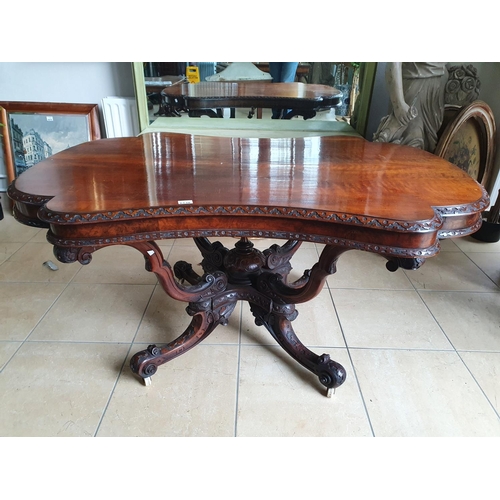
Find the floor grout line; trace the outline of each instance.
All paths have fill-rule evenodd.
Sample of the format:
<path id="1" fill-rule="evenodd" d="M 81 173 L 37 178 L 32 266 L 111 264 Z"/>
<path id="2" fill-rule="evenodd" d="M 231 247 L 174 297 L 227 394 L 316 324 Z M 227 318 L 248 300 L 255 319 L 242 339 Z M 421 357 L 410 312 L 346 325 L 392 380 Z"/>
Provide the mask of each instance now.
<path id="1" fill-rule="evenodd" d="M 376 436 L 363 393 L 361 387 L 354 363 L 352 357 L 350 350 L 340 318 L 337 308 L 330 289 L 329 290 L 330 298 L 332 302 L 335 312 L 341 333 L 344 340 L 345 346 L 351 365 L 356 383 L 361 399 L 365 412 L 371 433 L 373 438 Z"/>
<path id="2" fill-rule="evenodd" d="M 122 375 L 125 365 L 133 347 L 134 343 L 139 331 L 149 306 L 151 302 L 157 286 L 158 286 L 158 283 L 153 289 L 147 302 L 144 308 L 143 312 L 139 321 L 134 335 L 130 343 L 119 371 L 118 372 L 117 376 L 105 405 L 104 406 L 101 416 L 97 424 L 93 437 L 97 437 L 100 428 L 103 420 L 105 416 L 110 403 L 115 391 L 117 385 Z"/>

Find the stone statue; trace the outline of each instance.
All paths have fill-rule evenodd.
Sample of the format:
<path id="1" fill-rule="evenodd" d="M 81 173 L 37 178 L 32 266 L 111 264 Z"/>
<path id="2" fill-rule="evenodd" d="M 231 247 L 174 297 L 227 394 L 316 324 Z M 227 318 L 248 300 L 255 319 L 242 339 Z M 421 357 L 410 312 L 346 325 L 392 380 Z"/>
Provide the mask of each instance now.
<path id="1" fill-rule="evenodd" d="M 472 65 L 462 66 L 453 66 L 449 68 L 449 77 L 445 89 L 445 104 L 448 105 L 464 106 L 469 104 L 478 99 L 481 84 L 479 79 L 477 76 L 477 69 Z"/>
<path id="2" fill-rule="evenodd" d="M 391 113 L 383 118 L 373 138 L 373 142 L 389 142 L 413 146 L 430 152 L 434 152 L 438 139 L 437 134 L 443 121 L 444 111 L 444 92 L 447 79 L 446 63 L 418 62 L 408 63 L 387 63 L 386 77 L 392 109 Z"/>

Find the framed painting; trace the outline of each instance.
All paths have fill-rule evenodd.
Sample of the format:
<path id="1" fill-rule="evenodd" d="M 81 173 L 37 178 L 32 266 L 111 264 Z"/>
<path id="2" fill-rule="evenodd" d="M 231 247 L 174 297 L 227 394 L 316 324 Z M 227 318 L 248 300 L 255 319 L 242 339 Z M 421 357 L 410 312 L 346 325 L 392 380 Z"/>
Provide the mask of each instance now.
<path id="1" fill-rule="evenodd" d="M 481 184 L 488 190 L 495 153 L 495 145 L 496 125 L 492 110 L 485 102 L 477 100 L 461 108 L 455 106 L 445 110 L 445 118 L 447 122 L 441 134 L 434 154 L 441 157 L 458 166 Z"/>
<path id="2" fill-rule="evenodd" d="M 5 163 L 8 182 L 12 182 L 16 177 L 37 163 L 54 154 L 73 146 L 92 140 L 100 139 L 101 135 L 99 121 L 98 106 L 94 104 L 52 103 L 29 102 L 0 101 L 0 116 L 1 130 L 5 155 Z"/>

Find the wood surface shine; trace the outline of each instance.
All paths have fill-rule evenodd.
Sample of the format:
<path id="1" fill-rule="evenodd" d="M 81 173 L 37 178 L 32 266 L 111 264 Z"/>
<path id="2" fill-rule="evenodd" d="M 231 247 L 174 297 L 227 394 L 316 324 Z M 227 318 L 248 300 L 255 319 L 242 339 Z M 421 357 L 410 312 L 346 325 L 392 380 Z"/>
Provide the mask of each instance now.
<path id="1" fill-rule="evenodd" d="M 233 97 L 262 98 L 284 98 L 314 100 L 320 100 L 326 97 L 336 96 L 341 95 L 341 92 L 335 88 L 324 85 L 312 84 L 306 84 L 298 82 L 284 83 L 258 82 L 201 82 L 196 84 L 183 84 L 167 87 L 163 90 L 163 94 L 172 97 L 207 98 Z"/>
<path id="2" fill-rule="evenodd" d="M 47 210 L 64 214 L 86 214 L 166 207 L 190 206 L 195 207 L 282 207 L 384 218 L 401 221 L 420 221 L 432 219 L 435 215 L 433 207 L 450 207 L 475 204 L 484 199 L 484 192 L 478 184 L 458 168 L 431 154 L 413 148 L 381 143 L 371 143 L 358 137 L 318 137 L 275 139 L 248 139 L 196 136 L 180 134 L 154 133 L 134 138 L 106 139 L 85 143 L 63 151 L 32 167 L 15 181 L 15 192 L 53 198 L 46 203 Z M 185 200 L 191 200 L 193 204 L 183 205 Z"/>

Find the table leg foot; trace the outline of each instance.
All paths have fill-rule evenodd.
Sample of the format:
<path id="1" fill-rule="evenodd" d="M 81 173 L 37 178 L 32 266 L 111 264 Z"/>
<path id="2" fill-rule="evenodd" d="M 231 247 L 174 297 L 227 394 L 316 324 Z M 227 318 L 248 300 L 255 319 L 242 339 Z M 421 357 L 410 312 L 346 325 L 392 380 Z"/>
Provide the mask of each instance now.
<path id="1" fill-rule="evenodd" d="M 291 323 L 296 317 L 298 313 L 292 304 L 280 305 L 281 306 L 274 305 L 273 312 L 267 314 L 258 306 L 252 303 L 251 308 L 257 325 L 264 325 L 282 348 L 293 358 L 299 363 L 318 377 L 320 383 L 327 388 L 326 396 L 330 398 L 334 390 L 345 382 L 346 376 L 346 371 L 342 365 L 330 359 L 329 354 L 323 354 L 319 356 L 311 351 L 303 345 L 296 335 L 292 327 Z"/>
<path id="2" fill-rule="evenodd" d="M 151 376 L 155 374 L 159 366 L 179 356 L 194 347 L 207 337 L 219 324 L 227 324 L 228 319 L 236 305 L 236 301 L 223 303 L 219 308 L 211 308 L 211 300 L 199 303 L 190 303 L 187 309 L 188 314 L 192 315 L 193 317 L 189 326 L 177 339 L 167 344 L 161 346 L 149 345 L 147 349 L 136 353 L 132 358 L 130 362 L 131 370 L 142 378 L 146 386 L 151 384 Z"/>

